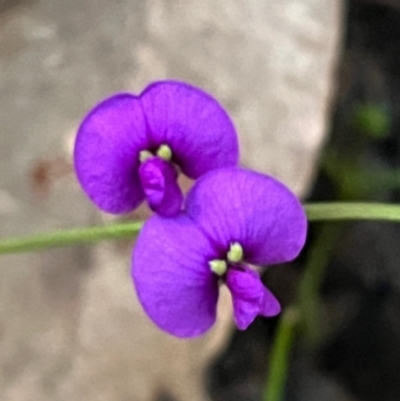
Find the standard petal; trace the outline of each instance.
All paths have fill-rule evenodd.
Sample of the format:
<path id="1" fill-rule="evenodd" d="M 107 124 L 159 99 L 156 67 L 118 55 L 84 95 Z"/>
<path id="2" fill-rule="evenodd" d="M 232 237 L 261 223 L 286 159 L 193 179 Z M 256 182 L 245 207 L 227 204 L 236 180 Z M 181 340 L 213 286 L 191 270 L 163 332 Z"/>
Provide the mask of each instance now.
<path id="1" fill-rule="evenodd" d="M 256 265 L 267 265 L 286 262 L 295 258 L 303 247 L 305 240 L 307 228 L 307 222 L 305 213 L 299 201 L 294 194 L 281 183 L 271 177 L 248 170 L 236 168 L 228 168 L 213 171 L 200 178 L 188 194 L 186 202 L 186 210 L 188 215 L 201 226 L 206 233 L 220 248 L 221 254 L 225 254 L 231 243 L 238 242 L 243 248 L 245 261 Z"/>
<path id="2" fill-rule="evenodd" d="M 244 330 L 249 326 L 258 315 L 269 316 L 276 316 L 280 311 L 280 307 L 279 303 L 269 290 L 264 287 L 257 273 L 242 265 L 240 268 L 231 268 L 228 270 L 226 283 L 231 292 L 233 302 L 235 322 L 239 329 Z"/>
<path id="3" fill-rule="evenodd" d="M 208 171 L 218 168 L 238 165 L 238 141 L 236 132 L 232 122 L 227 114 L 220 104 L 208 94 L 197 88 L 188 84 L 174 81 L 163 81 L 152 84 L 141 94 L 141 100 L 151 136 L 153 149 L 165 143 L 172 149 L 173 159 L 180 167 L 184 173 L 191 178 L 197 178 Z"/>
<path id="4" fill-rule="evenodd" d="M 92 201 L 104 211 L 112 213 L 123 213 L 131 211 L 141 203 L 145 195 L 141 187 L 138 172 L 140 151 L 149 148 L 146 133 L 146 126 L 140 102 L 135 96 L 127 94 L 119 94 L 104 101 L 91 111 L 80 126 L 75 144 L 74 157 L 75 167 L 78 178 L 84 190 Z"/>
<path id="5" fill-rule="evenodd" d="M 175 167 L 170 163 L 157 157 L 152 157 L 140 165 L 139 172 L 140 180 L 148 202 L 151 209 L 158 214 L 167 217 L 171 217 L 178 214 L 181 210 L 183 201 L 183 195 L 177 183 L 177 173 Z"/>
<path id="6" fill-rule="evenodd" d="M 180 337 L 193 337 L 203 334 L 214 324 L 216 317 L 216 306 L 218 298 L 218 277 L 212 273 L 207 262 L 215 257 L 215 253 L 207 238 L 188 217 L 183 214 L 175 218 L 171 219 L 155 216 L 146 222 L 138 238 L 133 254 L 132 275 L 139 299 L 146 312 L 156 325 L 170 334 Z"/>

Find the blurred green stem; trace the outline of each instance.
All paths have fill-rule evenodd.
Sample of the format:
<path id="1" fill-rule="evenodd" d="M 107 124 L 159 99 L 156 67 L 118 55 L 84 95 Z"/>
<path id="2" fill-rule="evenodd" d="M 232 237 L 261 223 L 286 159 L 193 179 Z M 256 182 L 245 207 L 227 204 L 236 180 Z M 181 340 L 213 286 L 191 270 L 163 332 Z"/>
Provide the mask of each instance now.
<path id="1" fill-rule="evenodd" d="M 281 401 L 283 398 L 292 351 L 292 347 L 296 332 L 300 328 L 305 332 L 307 340 L 311 342 L 317 341 L 320 336 L 319 328 L 320 312 L 318 299 L 320 286 L 323 279 L 323 275 L 331 253 L 342 228 L 342 224 L 328 224 L 326 223 L 321 226 L 316 238 L 312 245 L 305 264 L 306 268 L 301 279 L 298 292 L 296 305 L 287 307 L 280 319 L 272 348 L 268 376 L 264 393 L 264 401 Z"/>
<path id="2" fill-rule="evenodd" d="M 298 310 L 294 307 L 288 307 L 283 313 L 279 321 L 274 343 L 271 352 L 271 357 L 267 386 L 264 395 L 264 401 L 277 401 L 282 399 L 284 391 L 292 347 L 295 337 L 297 324 L 299 320 L 299 315 Z"/>
<path id="3" fill-rule="evenodd" d="M 325 271 L 334 247 L 342 229 L 342 224 L 328 224 L 324 223 L 320 228 L 309 252 L 305 265 L 305 269 L 300 283 L 297 302 L 301 313 L 301 324 L 304 331 L 306 340 L 312 343 L 317 342 L 320 338 L 320 318 L 321 316 L 319 298 L 319 292 L 324 276 Z"/>

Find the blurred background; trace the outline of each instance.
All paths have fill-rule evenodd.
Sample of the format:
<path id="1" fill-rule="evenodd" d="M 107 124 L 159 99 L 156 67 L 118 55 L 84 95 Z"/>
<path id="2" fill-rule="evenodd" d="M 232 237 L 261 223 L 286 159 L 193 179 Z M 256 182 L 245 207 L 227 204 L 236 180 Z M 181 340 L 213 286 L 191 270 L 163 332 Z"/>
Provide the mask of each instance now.
<path id="1" fill-rule="evenodd" d="M 246 0 L 186 2 L 182 0 L 0 0 L 0 238 L 112 222 L 117 218 L 98 212 L 78 187 L 71 162 L 74 139 L 81 118 L 97 101 L 118 91 L 140 92 L 150 81 L 168 78 L 184 79 L 209 91 L 225 105 L 239 131 L 243 165 L 279 177 L 305 201 L 360 200 L 398 203 L 400 195 L 400 0 Z M 29 254 L 0 257 L 0 401 L 65 401 L 83 399 L 89 401 L 261 401 L 270 372 L 271 350 L 280 319 L 258 319 L 243 333 L 233 327 L 229 294 L 222 292 L 218 323 L 204 338 L 189 341 L 177 340 L 155 328 L 141 310 L 128 274 L 132 240 L 74 247 Z M 400 400 L 400 228 L 395 224 L 373 223 L 311 224 L 308 244 L 299 259 L 291 264 L 268 268 L 264 281 L 286 307 L 295 308 L 301 317 L 291 347 L 283 400 L 372 401 Z M 127 219 L 144 219 L 149 213 L 143 208 Z"/>

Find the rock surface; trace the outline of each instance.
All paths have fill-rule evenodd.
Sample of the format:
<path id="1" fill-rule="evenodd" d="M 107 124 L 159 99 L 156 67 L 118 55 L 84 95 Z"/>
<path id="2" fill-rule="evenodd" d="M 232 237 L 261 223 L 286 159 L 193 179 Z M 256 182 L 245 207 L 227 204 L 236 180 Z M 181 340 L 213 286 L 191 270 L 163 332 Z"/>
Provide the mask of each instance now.
<path id="1" fill-rule="evenodd" d="M 230 112 L 240 133 L 242 164 L 280 177 L 301 196 L 310 184 L 327 122 L 340 30 L 341 0 L 292 0 L 215 2 L 210 0 L 199 2 L 148 0 L 123 1 L 91 0 L 54 1 L 50 0 L 0 0 L 0 119 L 2 126 L 0 141 L 0 233 L 2 237 L 98 223 L 103 219 L 81 193 L 74 179 L 69 161 L 74 133 L 82 115 L 101 98 L 117 91 L 140 91 L 150 80 L 174 77 L 200 85 L 221 100 Z M 0 398 L 5 401 L 127 400 L 148 401 L 165 390 L 179 400 L 203 400 L 202 374 L 209 360 L 224 343 L 230 327 L 229 297 L 224 296 L 219 324 L 208 336 L 196 341 L 178 341 L 160 332 L 151 325 L 137 303 L 128 274 L 130 245 L 124 243 L 66 249 L 0 258 L 0 309 Z"/>

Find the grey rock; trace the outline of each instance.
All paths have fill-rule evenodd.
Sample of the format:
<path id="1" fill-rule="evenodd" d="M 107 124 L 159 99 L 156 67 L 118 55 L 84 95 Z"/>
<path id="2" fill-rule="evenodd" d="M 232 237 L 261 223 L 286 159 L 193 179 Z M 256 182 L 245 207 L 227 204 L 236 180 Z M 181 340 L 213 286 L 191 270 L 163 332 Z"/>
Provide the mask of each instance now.
<path id="1" fill-rule="evenodd" d="M 199 2 L 148 0 L 121 1 L 89 0 L 56 1 L 52 0 L 0 1 L 0 233 L 2 237 L 98 223 L 103 219 L 80 191 L 70 167 L 71 143 L 80 119 L 99 99 L 117 91 L 139 91 L 151 80 L 172 77 L 190 81 L 213 93 L 229 110 L 239 130 L 244 165 L 272 174 L 282 179 L 300 195 L 305 193 L 312 178 L 319 150 L 324 139 L 340 32 L 341 0 L 292 0 L 215 2 L 210 0 Z M 173 339 L 155 329 L 144 314 L 135 297 L 129 277 L 129 247 L 102 246 L 79 247 L 26 255 L 1 257 L 0 264 L 2 278 L 0 286 L 0 398 L 5 401 L 53 400 L 151 400 L 163 387 L 176 399 L 205 399 L 202 388 L 202 373 L 210 358 L 223 345 L 230 326 L 229 297 L 222 304 L 218 326 L 205 338 L 190 343 Z"/>

